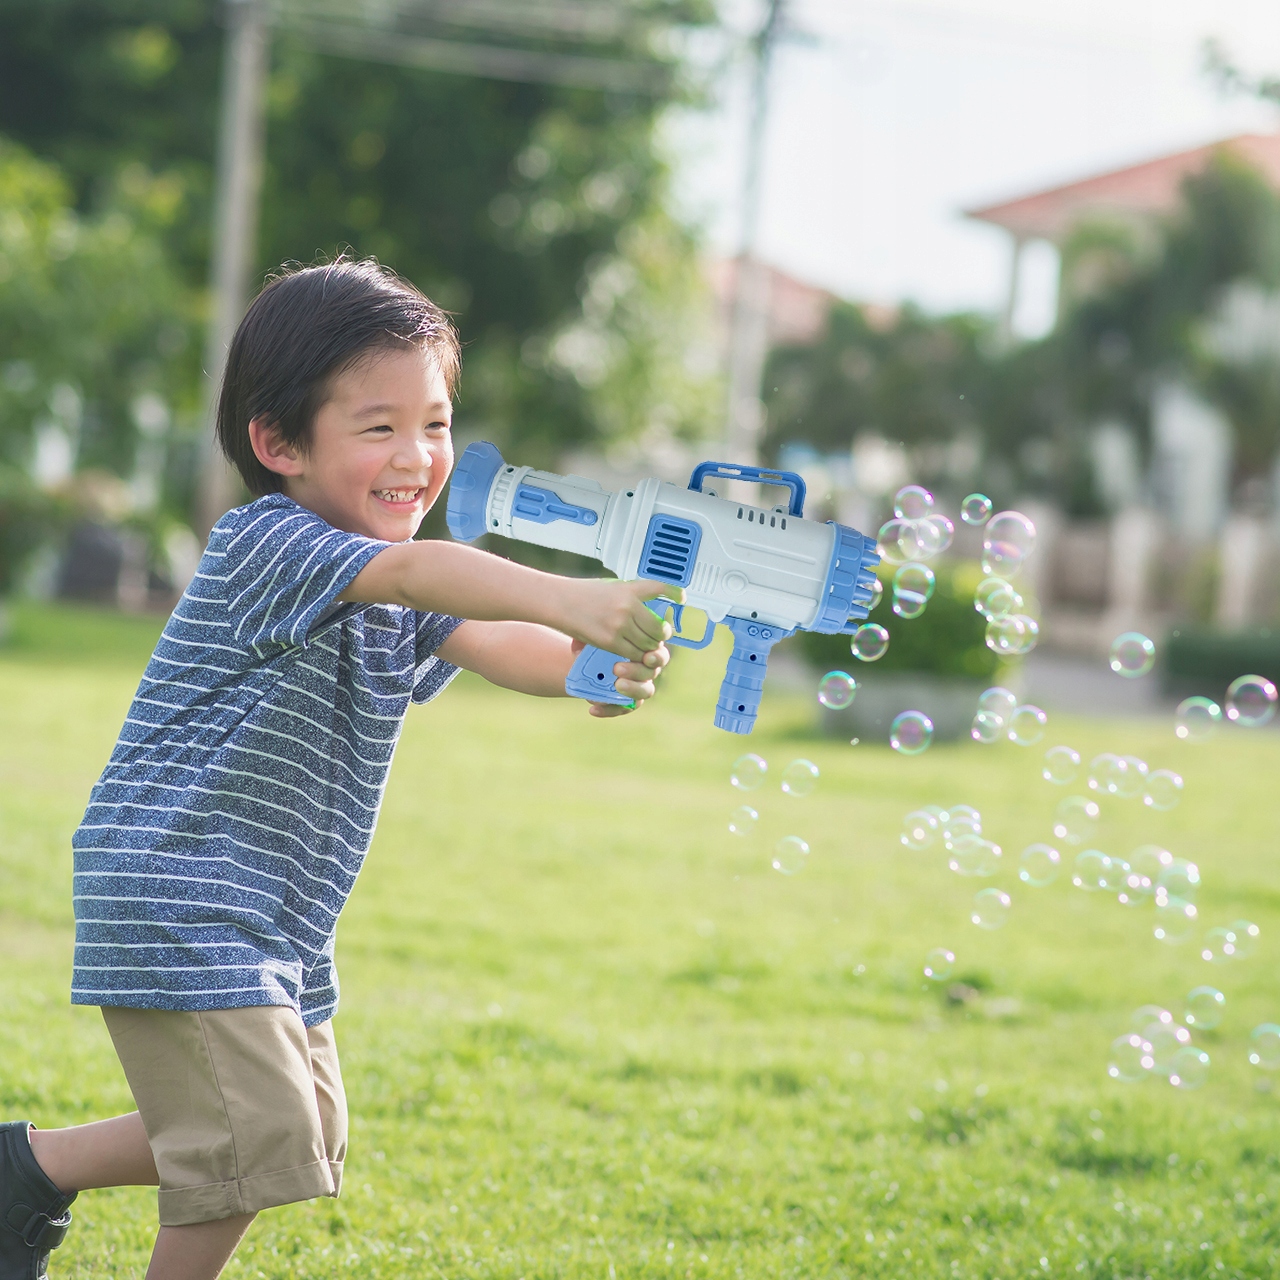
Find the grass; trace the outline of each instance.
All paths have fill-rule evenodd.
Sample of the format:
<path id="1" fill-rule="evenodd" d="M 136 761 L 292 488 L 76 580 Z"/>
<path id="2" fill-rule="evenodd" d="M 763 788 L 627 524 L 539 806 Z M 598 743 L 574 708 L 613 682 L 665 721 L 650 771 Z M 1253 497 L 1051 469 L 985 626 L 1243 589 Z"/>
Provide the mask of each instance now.
<path id="1" fill-rule="evenodd" d="M 808 737 L 809 704 L 774 698 L 748 745 L 711 729 L 717 661 L 682 654 L 657 704 L 623 722 L 593 722 L 578 704 L 524 701 L 463 676 L 435 705 L 410 712 L 373 849 L 338 934 L 344 1000 L 336 1023 L 352 1111 L 352 1145 L 343 1197 L 264 1213 L 226 1274 L 232 1277 L 1008 1277 L 1274 1276 L 1280 1263 L 1280 1130 L 1270 1078 L 1246 1062 L 1250 1028 L 1280 1016 L 1274 982 L 1280 894 L 1275 858 L 1280 734 L 1225 732 L 1203 749 L 1179 744 L 1164 722 L 1051 721 L 1049 743 L 1135 753 L 1188 779 L 1180 808 L 1156 815 L 1119 800 L 1105 805 L 1098 846 L 1118 853 L 1151 839 L 1200 864 L 1204 926 L 1249 916 L 1263 929 L 1254 958 L 1221 968 L 1153 940 L 1150 914 L 1058 883 L 1035 891 L 1018 886 L 1015 852 L 1045 835 L 1059 791 L 1039 779 L 1040 750 L 943 744 L 916 758 Z M 27 607 L 0 662 L 0 1114 L 52 1126 L 103 1117 L 132 1105 L 98 1013 L 67 1005 L 72 939 L 68 840 L 110 748 L 157 627 L 150 621 Z M 1186 990 L 1208 981 L 1228 996 L 1223 1026 L 1196 1038 L 1214 1060 L 1207 1085 L 1193 1093 L 1106 1078 L 1107 1047 L 1143 1002 L 1179 1009 Z M 921 803 L 975 803 L 1007 856 L 996 880 L 1015 900 L 1007 927 L 985 934 L 967 920 L 976 883 L 948 872 L 941 849 L 909 854 L 896 841 L 902 815 Z M 82 1195 L 73 1234 L 54 1258 L 53 1277 L 141 1276 L 154 1228 L 154 1192 L 133 1189 Z M 752 843 L 727 834 L 729 764 L 745 745 L 769 758 L 771 786 L 756 793 L 763 831 Z M 816 794 L 796 801 L 775 790 L 780 766 L 803 754 L 822 768 Z M 940 944 L 955 949 L 962 1000 L 922 980 L 923 955 Z M 769 868 L 771 840 L 800 833 L 814 850 L 803 873 L 785 878 Z"/>

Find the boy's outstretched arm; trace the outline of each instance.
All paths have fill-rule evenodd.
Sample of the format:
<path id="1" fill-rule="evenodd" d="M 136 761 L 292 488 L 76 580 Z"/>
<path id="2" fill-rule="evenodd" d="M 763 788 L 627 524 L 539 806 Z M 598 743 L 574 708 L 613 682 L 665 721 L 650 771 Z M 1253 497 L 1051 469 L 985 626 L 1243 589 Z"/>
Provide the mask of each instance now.
<path id="1" fill-rule="evenodd" d="M 643 601 L 674 590 L 660 582 L 569 578 L 537 571 L 465 545 L 431 540 L 393 544 L 374 557 L 340 597 L 347 602 L 396 604 L 424 611 L 440 612 L 480 622 L 520 622 L 541 624 L 574 639 L 617 654 L 635 664 L 672 636 L 671 625 L 647 608 Z"/>

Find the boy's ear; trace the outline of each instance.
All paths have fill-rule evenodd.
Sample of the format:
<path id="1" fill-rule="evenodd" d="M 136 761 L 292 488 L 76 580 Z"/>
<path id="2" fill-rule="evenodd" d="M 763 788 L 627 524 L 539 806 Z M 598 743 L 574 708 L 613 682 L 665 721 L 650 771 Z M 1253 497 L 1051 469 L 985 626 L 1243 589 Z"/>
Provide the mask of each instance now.
<path id="1" fill-rule="evenodd" d="M 250 421 L 248 429 L 252 449 L 259 462 L 270 471 L 285 476 L 296 476 L 301 474 L 303 463 L 300 449 L 295 445 L 285 441 L 276 426 L 264 417 L 258 416 Z"/>

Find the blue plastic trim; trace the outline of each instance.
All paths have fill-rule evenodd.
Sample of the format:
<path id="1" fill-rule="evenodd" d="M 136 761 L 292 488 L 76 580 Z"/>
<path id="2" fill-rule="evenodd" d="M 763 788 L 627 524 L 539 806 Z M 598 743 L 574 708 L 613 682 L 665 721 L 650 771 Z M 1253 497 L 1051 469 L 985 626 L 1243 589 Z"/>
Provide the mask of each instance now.
<path id="1" fill-rule="evenodd" d="M 752 481 L 788 487 L 791 492 L 789 515 L 802 518 L 807 493 L 805 480 L 796 472 L 772 470 L 741 464 L 705 461 L 696 466 L 691 476 L 688 488 L 701 493 L 706 476 Z"/>
<path id="2" fill-rule="evenodd" d="M 656 513 L 651 517 L 639 560 L 638 575 L 686 587 L 692 578 L 702 534 L 701 526 L 695 521 Z"/>
<path id="3" fill-rule="evenodd" d="M 500 452 L 492 443 L 477 442 L 468 446 L 456 463 L 450 484 L 446 510 L 447 524 L 451 534 L 457 540 L 471 542 L 486 532 L 486 511 L 490 492 L 494 478 L 505 464 Z"/>
<path id="4" fill-rule="evenodd" d="M 844 632 L 850 619 L 865 619 L 873 596 L 874 569 L 880 562 L 875 540 L 849 527 L 829 522 L 836 534 L 819 613 L 808 629 L 815 632 L 833 634 Z"/>
<path id="5" fill-rule="evenodd" d="M 615 664 L 626 660 L 619 655 L 607 652 L 594 646 L 586 646 L 577 656 L 566 679 L 565 686 L 567 694 L 594 702 L 628 706 L 633 705 L 633 700 L 618 693 L 613 669 Z"/>
<path id="6" fill-rule="evenodd" d="M 561 520 L 585 526 L 594 526 L 600 517 L 594 509 L 570 504 L 563 501 L 552 491 L 539 487 L 522 484 L 518 487 L 512 507 L 512 515 L 539 524 L 547 524 Z"/>
<path id="7" fill-rule="evenodd" d="M 727 617 L 723 623 L 734 635 L 734 648 L 728 661 L 717 704 L 714 723 L 716 727 L 733 733 L 748 734 L 754 727 L 764 686 L 770 650 L 774 644 L 794 634 L 794 629 L 787 629 L 737 617 Z"/>

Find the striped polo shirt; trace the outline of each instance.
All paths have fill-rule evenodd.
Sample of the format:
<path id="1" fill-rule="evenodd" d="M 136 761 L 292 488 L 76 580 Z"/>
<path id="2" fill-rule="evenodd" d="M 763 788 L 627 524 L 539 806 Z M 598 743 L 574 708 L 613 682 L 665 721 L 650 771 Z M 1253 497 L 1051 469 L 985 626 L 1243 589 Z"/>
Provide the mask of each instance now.
<path id="1" fill-rule="evenodd" d="M 369 847 L 407 704 L 431 700 L 458 671 L 433 653 L 461 620 L 396 606 L 344 604 L 336 599 L 386 543 L 339 530 L 284 495 L 270 495 L 227 514 L 216 524 L 195 577 L 166 626 L 73 842 L 76 938 L 72 1002 L 176 1010 L 204 1010 L 261 1005 L 292 1005 L 310 1026 L 332 1017 L 339 996 L 334 960 L 335 926 Z"/>

